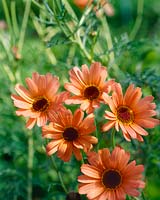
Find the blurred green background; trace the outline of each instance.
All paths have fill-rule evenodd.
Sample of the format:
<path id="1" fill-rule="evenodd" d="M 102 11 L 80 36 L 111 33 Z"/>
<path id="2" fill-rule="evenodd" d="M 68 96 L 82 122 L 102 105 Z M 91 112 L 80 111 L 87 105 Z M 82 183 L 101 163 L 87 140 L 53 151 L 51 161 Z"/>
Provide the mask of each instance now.
<path id="1" fill-rule="evenodd" d="M 142 88 L 144 95 L 154 95 L 157 106 L 157 117 L 160 118 L 160 11 L 160 0 L 115 0 L 109 1 L 115 11 L 113 17 L 103 14 L 99 18 L 93 10 L 89 15 L 84 15 L 84 11 L 76 7 L 72 1 L 63 1 L 65 5 L 64 7 L 59 0 L 50 0 L 46 1 L 40 0 L 1 0 L 0 3 L 0 150 L 0 200 L 64 200 L 66 196 L 59 182 L 56 171 L 52 166 L 51 162 L 46 155 L 44 146 L 46 142 L 41 136 L 41 129 L 36 127 L 31 131 L 26 130 L 25 125 L 25 118 L 15 116 L 15 108 L 10 97 L 12 93 L 15 93 L 14 89 L 15 83 L 21 83 L 25 85 L 25 78 L 32 75 L 32 72 L 36 71 L 42 74 L 49 72 L 60 77 L 61 88 L 63 91 L 63 84 L 68 81 L 68 72 L 72 67 L 76 65 L 80 66 L 85 63 L 90 65 L 91 60 L 101 61 L 103 65 L 108 67 L 109 76 L 122 84 L 125 89 L 131 82 Z M 150 134 L 145 138 L 144 143 L 140 144 L 136 141 L 127 144 L 118 133 L 117 143 L 119 142 L 123 147 L 132 153 L 132 159 L 136 159 L 137 162 L 145 165 L 145 175 L 146 187 L 142 196 L 136 199 L 156 200 L 160 200 L 160 126 L 152 130 L 148 130 Z M 81 163 L 77 162 L 73 157 L 69 163 L 64 163 L 54 156 L 57 164 L 57 168 L 62 172 L 65 183 L 69 191 L 77 191 L 77 177 L 80 173 L 80 167 Z M 103 142 L 100 147 L 110 147 L 110 135 L 103 135 Z M 99 111 L 98 123 L 102 123 L 103 107 Z M 80 33 L 82 43 L 76 43 Z M 67 27 L 71 28 L 71 34 Z"/>

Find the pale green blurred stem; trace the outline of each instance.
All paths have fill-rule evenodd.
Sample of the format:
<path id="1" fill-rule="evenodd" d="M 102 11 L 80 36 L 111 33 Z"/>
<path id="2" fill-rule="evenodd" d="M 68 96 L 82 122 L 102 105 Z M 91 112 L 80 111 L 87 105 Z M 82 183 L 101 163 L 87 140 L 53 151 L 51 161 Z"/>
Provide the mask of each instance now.
<path id="1" fill-rule="evenodd" d="M 15 1 L 11 1 L 11 16 L 12 20 L 13 28 L 16 38 L 18 38 L 19 34 L 19 30 L 17 21 L 16 10 L 16 6 Z"/>
<path id="2" fill-rule="evenodd" d="M 12 37 L 12 27 L 11 20 L 8 8 L 7 3 L 7 1 L 6 0 L 2 0 L 2 3 L 4 11 L 5 16 L 9 30 L 10 34 L 11 39 Z"/>
<path id="3" fill-rule="evenodd" d="M 61 172 L 59 170 L 56 165 L 56 163 L 53 156 L 51 156 L 51 159 L 54 170 L 56 171 L 60 182 L 63 189 L 66 194 L 68 193 L 67 189 L 64 183 Z"/>
<path id="4" fill-rule="evenodd" d="M 142 193 L 142 199 L 145 200 L 146 200 L 146 199 L 143 192 Z"/>
<path id="5" fill-rule="evenodd" d="M 137 0 L 137 17 L 133 28 L 130 34 L 130 39 L 133 40 L 137 34 L 140 28 L 142 22 L 143 16 L 144 2 L 144 0 Z"/>
<path id="6" fill-rule="evenodd" d="M 25 34 L 27 26 L 28 19 L 30 11 L 31 4 L 31 0 L 27 0 L 26 2 L 24 14 L 21 28 L 19 42 L 18 41 L 18 46 L 19 54 L 21 55 L 22 50 L 24 42 Z"/>
<path id="7" fill-rule="evenodd" d="M 108 50 L 113 50 L 113 46 L 112 39 L 111 35 L 110 30 L 107 19 L 103 17 L 101 20 L 102 22 L 103 27 L 105 31 L 105 37 L 107 42 Z M 109 54 L 109 59 L 110 63 L 114 63 L 115 59 L 114 51 L 111 51 Z"/>
<path id="8" fill-rule="evenodd" d="M 103 30 L 105 34 L 106 41 L 107 43 L 108 51 L 110 51 L 108 56 L 109 58 L 109 67 L 113 69 L 116 76 L 120 76 L 122 80 L 123 78 L 124 80 L 125 76 L 123 72 L 122 72 L 118 66 L 115 61 L 115 57 L 113 44 L 110 30 L 108 22 L 106 18 L 107 17 L 102 17 L 101 20 L 103 28 Z"/>
<path id="9" fill-rule="evenodd" d="M 33 157 L 34 153 L 33 144 L 33 136 L 32 131 L 28 131 L 28 161 L 27 165 L 28 169 L 28 178 L 27 193 L 27 200 L 32 200 L 32 179 L 33 173 L 32 175 L 33 171 Z"/>
<path id="10" fill-rule="evenodd" d="M 93 61 L 91 56 L 86 49 L 86 48 L 82 42 L 80 34 L 81 29 L 79 28 L 77 32 L 76 33 L 76 41 L 80 48 L 83 53 L 88 60 L 88 61 L 92 62 Z M 91 6 L 87 8 L 81 18 L 79 22 L 78 27 L 82 27 L 81 26 L 84 22 L 86 18 L 87 15 L 91 12 L 92 8 L 92 6 Z"/>

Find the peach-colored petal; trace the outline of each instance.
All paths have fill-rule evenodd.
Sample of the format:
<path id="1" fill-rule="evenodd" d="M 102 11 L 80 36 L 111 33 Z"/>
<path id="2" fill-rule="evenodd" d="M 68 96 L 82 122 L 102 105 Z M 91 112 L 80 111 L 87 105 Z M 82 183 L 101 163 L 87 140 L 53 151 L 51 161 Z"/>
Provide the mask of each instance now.
<path id="1" fill-rule="evenodd" d="M 120 84 L 118 83 L 117 83 L 113 85 L 113 91 L 114 91 L 112 95 L 113 99 L 113 101 L 116 107 L 119 105 L 122 105 L 123 103 L 123 97 L 122 88 Z"/>
<path id="2" fill-rule="evenodd" d="M 26 109 L 28 110 L 24 109 L 20 109 L 16 111 L 16 115 L 19 116 L 21 115 L 25 117 L 38 118 L 40 115 L 40 113 L 36 112 L 31 111 L 33 110 L 30 110 Z"/>
<path id="3" fill-rule="evenodd" d="M 114 114 L 113 113 L 106 110 L 105 113 L 106 115 L 105 116 L 109 117 L 111 119 L 115 119 L 116 118 Z"/>
<path id="4" fill-rule="evenodd" d="M 65 88 L 74 95 L 65 101 L 66 104 L 81 104 L 80 108 L 88 113 L 91 113 L 100 106 L 100 103 L 103 102 L 102 95 L 100 95 L 104 92 L 109 93 L 114 82 L 114 80 L 107 81 L 105 80 L 107 76 L 107 71 L 105 67 L 101 66 L 101 63 L 95 62 L 91 64 L 90 68 L 89 70 L 87 65 L 82 65 L 82 70 L 81 70 L 76 66 L 71 69 L 69 73 L 70 77 L 70 83 L 65 83 Z"/>
<path id="5" fill-rule="evenodd" d="M 106 190 L 99 196 L 98 200 L 102 200 L 107 199 L 108 192 Z"/>
<path id="6" fill-rule="evenodd" d="M 32 94 L 37 95 L 38 91 L 38 88 L 34 81 L 30 78 L 26 78 L 26 83 L 28 87 Z"/>
<path id="7" fill-rule="evenodd" d="M 103 126 L 101 130 L 106 131 L 115 126 L 116 131 L 119 132 L 119 129 L 121 129 L 124 137 L 128 142 L 132 139 L 130 138 L 136 139 L 141 142 L 143 141 L 143 137 L 141 136 L 145 136 L 149 134 L 148 133 L 148 132 L 142 128 L 153 128 L 157 125 L 160 125 L 160 121 L 156 119 L 152 118 L 152 117 L 156 115 L 156 111 L 154 110 L 156 107 L 155 103 L 152 103 L 153 99 L 154 99 L 153 96 L 149 96 L 142 98 L 141 99 L 142 93 L 141 88 L 136 87 L 136 89 L 133 84 L 129 85 L 123 97 L 122 88 L 120 84 L 115 83 L 111 86 L 113 91 L 112 96 L 110 96 L 104 92 L 102 96 L 103 98 L 105 103 L 109 105 L 111 111 L 106 110 L 104 116 L 108 121 Z"/>
<path id="8" fill-rule="evenodd" d="M 71 143 L 67 143 L 67 147 L 65 152 L 61 157 L 58 150 L 58 155 L 64 162 L 68 162 L 70 160 L 72 153 L 72 147 Z"/>
<path id="9" fill-rule="evenodd" d="M 81 93 L 80 89 L 76 88 L 75 86 L 70 83 L 65 83 L 64 88 L 65 86 L 65 89 L 71 92 L 76 95 L 81 95 Z"/>
<path id="10" fill-rule="evenodd" d="M 125 128 L 128 133 L 130 136 L 130 137 L 135 139 L 136 137 L 137 136 L 135 130 L 134 132 L 134 128 L 133 130 L 130 126 L 126 125 Z"/>
<path id="11" fill-rule="evenodd" d="M 84 111 L 83 113 L 81 109 L 77 109 L 74 114 L 73 119 L 73 125 L 74 127 L 79 126 L 82 121 L 84 117 Z"/>
<path id="12" fill-rule="evenodd" d="M 90 104 L 90 102 L 88 100 L 84 100 L 80 107 L 84 112 L 87 108 L 88 110 L 88 108 Z"/>
<path id="13" fill-rule="evenodd" d="M 138 125 L 134 123 L 135 124 L 131 124 L 131 126 L 138 134 L 146 136 L 147 134 L 148 136 L 148 132 L 146 131 Z"/>
<path id="14" fill-rule="evenodd" d="M 68 94 L 62 95 L 55 94 L 57 91 L 59 87 L 59 83 L 58 78 L 53 76 L 49 73 L 45 75 L 41 75 L 36 72 L 32 73 L 32 78 L 26 78 L 26 82 L 28 89 L 19 84 L 15 85 L 15 89 L 18 94 L 19 95 L 10 95 L 14 102 L 14 104 L 17 108 L 21 108 L 15 113 L 18 115 L 24 115 L 22 116 L 31 118 L 28 123 L 32 122 L 32 118 L 35 118 L 35 122 L 36 121 L 38 126 L 42 126 L 46 124 L 48 120 L 49 116 L 49 114 L 51 111 L 60 109 L 62 106 L 63 101 L 70 95 L 67 91 Z M 27 123 L 27 127 L 29 127 L 28 125 Z"/>
<path id="15" fill-rule="evenodd" d="M 28 129 L 32 129 L 36 122 L 36 119 L 35 118 L 31 118 L 27 121 L 26 126 Z"/>
<path id="16" fill-rule="evenodd" d="M 25 88 L 21 85 L 20 84 L 16 84 L 15 89 L 18 94 L 25 100 L 29 103 L 30 103 L 34 102 L 32 100 L 32 96 L 30 92 Z"/>
<path id="17" fill-rule="evenodd" d="M 81 104 L 82 103 L 84 99 L 78 96 L 71 96 L 73 97 L 69 97 L 69 98 L 65 100 L 65 104 L 69 104 L 67 105 L 74 104 Z"/>
<path id="18" fill-rule="evenodd" d="M 89 177 L 85 175 L 82 175 L 78 177 L 78 181 L 82 183 L 88 183 L 97 182 L 97 179 L 90 177 Z"/>
<path id="19" fill-rule="evenodd" d="M 58 149 L 58 147 L 62 140 L 60 139 L 61 140 L 56 140 L 52 141 L 47 144 L 46 149 L 47 153 L 49 156 L 55 153 Z"/>
<path id="20" fill-rule="evenodd" d="M 91 199 L 95 198 L 100 195 L 100 194 L 104 192 L 105 189 L 103 185 L 102 187 L 102 184 L 98 182 L 91 183 L 92 185 L 92 190 L 89 191 L 87 195 L 88 198 Z"/>
<path id="21" fill-rule="evenodd" d="M 57 156 L 67 163 L 71 157 L 72 153 L 74 154 L 77 160 L 81 160 L 82 159 L 82 155 L 81 154 L 80 149 L 82 149 L 86 152 L 90 150 L 93 146 L 92 144 L 94 144 L 98 142 L 97 138 L 93 136 L 90 135 L 95 129 L 96 128 L 94 124 L 94 116 L 93 114 L 87 115 L 86 119 L 85 117 L 84 119 L 84 112 L 80 109 L 74 110 L 76 111 L 72 114 L 71 110 L 64 108 L 63 108 L 56 112 L 54 111 L 50 112 L 50 118 L 51 122 L 49 124 L 42 127 L 42 136 L 46 138 L 49 138 L 53 140 L 61 140 L 58 146 L 57 153 L 58 151 Z"/>
<path id="22" fill-rule="evenodd" d="M 26 109 L 31 109 L 32 108 L 32 104 L 28 103 L 24 101 L 16 100 L 15 102 L 14 100 L 14 105 L 19 108 Z"/>
<path id="23" fill-rule="evenodd" d="M 113 101 L 109 95 L 105 93 L 103 93 L 102 96 L 104 99 L 104 100 L 109 106 L 112 112 L 115 113 L 116 109 L 115 105 L 114 105 Z"/>
<path id="24" fill-rule="evenodd" d="M 67 141 L 64 140 L 59 144 L 58 149 L 58 154 L 57 152 L 58 157 L 60 157 L 61 158 L 65 153 L 67 149 L 67 146 L 71 144 Z"/>
<path id="25" fill-rule="evenodd" d="M 82 160 L 82 155 L 80 151 L 80 149 L 76 148 L 73 146 L 73 152 L 77 160 Z"/>
<path id="26" fill-rule="evenodd" d="M 89 151 L 91 152 L 87 152 L 87 157 L 89 164 L 90 164 L 98 168 L 99 164 L 99 155 L 95 152 L 91 151 L 93 152 Z"/>
<path id="27" fill-rule="evenodd" d="M 115 121 L 110 121 L 108 122 L 102 126 L 102 131 L 105 132 L 112 128 L 115 124 Z"/>
<path id="28" fill-rule="evenodd" d="M 141 126 L 145 128 L 153 128 L 158 125 L 160 125 L 160 120 L 152 118 L 147 118 L 145 119 L 137 119 L 136 122 L 139 126 Z"/>
<path id="29" fill-rule="evenodd" d="M 124 104 L 127 104 L 127 106 L 129 101 L 130 103 L 130 100 L 134 91 L 134 85 L 132 84 L 130 85 L 128 86 L 130 87 L 128 87 L 124 96 Z"/>
<path id="30" fill-rule="evenodd" d="M 59 80 L 57 77 L 54 77 L 50 74 L 46 74 L 46 79 L 45 84 L 46 82 L 46 87 L 45 92 L 46 90 L 46 95 L 49 99 L 53 99 L 58 90 L 60 85 Z"/>
<path id="31" fill-rule="evenodd" d="M 125 192 L 123 188 L 121 187 L 119 188 L 115 191 L 116 195 L 116 200 L 125 200 L 126 199 L 125 196 Z"/>
<path id="32" fill-rule="evenodd" d="M 81 168 L 82 173 L 83 173 L 88 176 L 91 177 L 96 178 L 94 179 L 99 179 L 101 174 L 100 173 L 96 167 L 88 165 L 89 164 L 83 164 L 83 166 Z"/>
<path id="33" fill-rule="evenodd" d="M 81 171 L 84 175 L 79 176 L 78 181 L 80 182 L 79 187 L 79 194 L 85 194 L 91 200 L 105 200 L 103 199 L 112 200 L 125 200 L 126 193 L 132 196 L 137 196 L 140 194 L 138 190 L 140 188 L 144 188 L 145 184 L 142 180 L 142 173 L 144 170 L 144 165 L 136 165 L 136 160 L 129 163 L 130 154 L 123 149 L 119 147 L 115 147 L 110 155 L 109 149 L 102 149 L 97 152 L 99 153 L 93 152 L 88 153 L 89 164 L 83 164 L 81 167 Z M 116 182 L 110 182 L 112 176 L 117 176 L 117 175 L 121 177 L 118 182 L 118 178 Z"/>
<path id="34" fill-rule="evenodd" d="M 130 135 L 126 132 L 122 131 L 123 135 L 126 140 L 130 142 L 131 140 L 131 139 Z"/>
<path id="35" fill-rule="evenodd" d="M 43 112 L 40 116 L 40 117 L 37 118 L 37 124 L 39 127 L 44 126 L 47 122 L 48 118 L 46 114 L 44 113 Z"/>

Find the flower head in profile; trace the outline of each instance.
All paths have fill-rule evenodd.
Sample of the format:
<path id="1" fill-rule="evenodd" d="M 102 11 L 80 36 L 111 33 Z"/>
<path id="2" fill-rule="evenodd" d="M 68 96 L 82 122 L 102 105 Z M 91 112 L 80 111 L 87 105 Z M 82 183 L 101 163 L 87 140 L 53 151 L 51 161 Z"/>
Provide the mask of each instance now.
<path id="1" fill-rule="evenodd" d="M 58 90 L 59 86 L 59 82 L 58 78 L 53 76 L 49 73 L 45 75 L 40 75 L 36 72 L 32 74 L 32 78 L 26 78 L 26 83 L 28 87 L 28 89 L 19 84 L 16 85 L 15 89 L 18 94 L 19 95 L 12 94 L 11 97 L 14 101 L 14 105 L 19 108 L 16 112 L 16 113 L 19 117 L 21 115 L 25 117 L 29 117 L 28 121 L 27 122 L 26 127 L 30 129 L 37 123 L 37 125 L 41 127 L 41 126 L 45 125 L 48 119 L 48 113 L 52 110 L 58 109 L 62 106 L 62 102 L 67 98 L 69 93 L 65 92 L 57 94 L 56 94 Z"/>
<path id="2" fill-rule="evenodd" d="M 125 200 L 126 194 L 132 196 L 137 197 L 140 193 L 137 188 L 144 188 L 145 184 L 142 180 L 142 173 L 144 169 L 143 165 L 137 165 L 135 160 L 129 163 L 128 163 L 130 158 L 130 154 L 123 149 L 119 147 L 115 147 L 111 154 L 107 148 L 98 151 L 98 153 L 92 152 L 88 152 L 88 158 L 89 164 L 83 164 L 81 167 L 81 172 L 85 175 L 81 175 L 78 177 L 79 185 L 79 194 L 86 194 L 89 200 Z"/>
<path id="3" fill-rule="evenodd" d="M 91 133 L 95 131 L 94 119 L 94 115 L 92 114 L 88 115 L 85 119 L 84 116 L 84 112 L 80 109 L 78 109 L 72 114 L 71 110 L 67 109 L 63 109 L 56 112 L 54 112 L 50 113 L 50 124 L 43 127 L 42 128 L 42 136 L 45 138 L 53 139 L 47 144 L 46 149 L 47 153 L 49 156 L 56 152 L 57 152 L 57 156 L 66 162 L 70 160 L 72 153 L 74 154 L 77 160 L 81 160 L 82 159 L 82 155 L 81 154 L 80 149 L 82 149 L 86 152 L 87 152 L 94 146 L 91 144 L 96 144 L 98 141 L 96 137 L 90 135 Z"/>
<path id="4" fill-rule="evenodd" d="M 97 16 L 97 17 L 101 16 L 102 11 L 103 12 L 108 16 L 113 16 L 114 14 L 114 9 L 111 3 L 107 0 L 98 0 L 95 6 L 94 5 L 94 10 Z M 93 4 L 95 4 L 93 0 L 73 0 L 74 4 L 79 8 L 83 10 L 84 9 L 88 6 L 89 7 Z"/>
<path id="5" fill-rule="evenodd" d="M 120 128 L 121 129 L 124 137 L 128 142 L 132 139 L 130 138 L 136 139 L 140 141 L 144 141 L 143 140 L 142 136 L 144 136 L 148 135 L 148 132 L 143 128 L 153 128 L 157 125 L 160 125 L 160 121 L 157 119 L 151 117 L 156 115 L 156 111 L 154 110 L 156 107 L 155 103 L 152 103 L 153 99 L 153 96 L 147 96 L 143 98 L 141 98 L 142 94 L 141 88 L 136 87 L 136 89 L 132 83 L 129 87 L 128 87 L 124 96 L 123 97 L 122 89 L 120 84 L 115 84 L 114 87 L 115 87 L 111 97 L 108 95 L 104 93 L 103 96 L 105 102 L 109 105 L 111 112 L 109 111 L 105 111 L 105 118 L 109 120 L 106 124 L 103 125 L 102 130 L 107 132 L 110 128 L 115 127 L 118 132 Z"/>
<path id="6" fill-rule="evenodd" d="M 105 67 L 101 66 L 101 64 L 97 62 L 93 63 L 92 62 L 90 69 L 89 69 L 87 65 L 82 65 L 82 72 L 78 67 L 74 67 L 74 68 L 70 70 L 70 82 L 72 83 L 66 83 L 64 88 L 75 95 L 71 97 L 64 102 L 67 104 L 81 104 L 80 108 L 83 110 L 86 110 L 87 113 L 91 113 L 95 110 L 94 109 L 99 107 L 100 106 L 100 102 L 103 102 L 102 93 L 104 92 L 109 93 L 114 82 L 113 80 L 107 81 L 105 81 L 107 76 L 107 71 Z"/>
<path id="7" fill-rule="evenodd" d="M 93 0 L 73 0 L 74 4 L 81 9 L 84 9 L 86 6 L 91 4 Z"/>

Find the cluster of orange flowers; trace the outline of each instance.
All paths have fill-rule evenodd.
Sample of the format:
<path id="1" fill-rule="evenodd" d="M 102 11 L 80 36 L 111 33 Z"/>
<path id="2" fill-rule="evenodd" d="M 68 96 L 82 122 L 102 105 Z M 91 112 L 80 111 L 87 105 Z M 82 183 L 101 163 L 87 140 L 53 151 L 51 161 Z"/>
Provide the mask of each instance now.
<path id="1" fill-rule="evenodd" d="M 102 127 L 102 131 L 105 132 L 114 127 L 117 132 L 121 130 L 125 139 L 129 142 L 132 138 L 143 142 L 143 137 L 149 133 L 143 128 L 153 128 L 157 125 L 160 125 L 160 120 L 151 117 L 156 116 L 156 105 L 152 102 L 154 97 L 150 96 L 142 98 L 142 92 L 140 87 L 135 88 L 133 84 L 129 86 L 124 95 L 123 94 L 121 85 L 113 80 L 107 80 L 107 69 L 98 62 L 93 62 L 89 69 L 87 65 L 82 65 L 81 70 L 77 67 L 73 67 L 69 72 L 70 78 L 70 82 L 64 85 L 66 91 L 58 92 L 60 85 L 58 78 L 49 73 L 45 75 L 41 75 L 37 73 L 33 73 L 32 78 L 26 78 L 27 89 L 18 83 L 15 88 L 18 95 L 12 94 L 12 98 L 15 106 L 19 108 L 15 113 L 19 116 L 21 115 L 29 118 L 26 124 L 27 128 L 32 129 L 35 124 L 42 128 L 42 137 L 52 139 L 46 147 L 46 151 L 49 156 L 57 152 L 57 156 L 65 162 L 69 161 L 73 153 L 78 161 L 82 159 L 81 149 L 87 154 L 89 164 L 82 164 L 81 171 L 84 175 L 78 176 L 80 194 L 86 194 L 88 199 L 93 200 L 125 200 L 125 195 L 138 196 L 139 194 L 138 188 L 144 188 L 145 184 L 142 180 L 142 173 L 144 169 L 143 165 L 137 165 L 135 160 L 129 163 L 130 154 L 120 147 L 115 147 L 111 154 L 108 148 L 101 149 L 97 152 L 91 151 L 94 145 L 98 143 L 98 139 L 91 135 L 96 129 L 94 121 L 94 111 L 103 104 L 107 105 L 104 117 L 108 120 Z M 80 108 L 76 109 L 74 113 L 65 107 L 65 104 L 80 104 Z"/>

